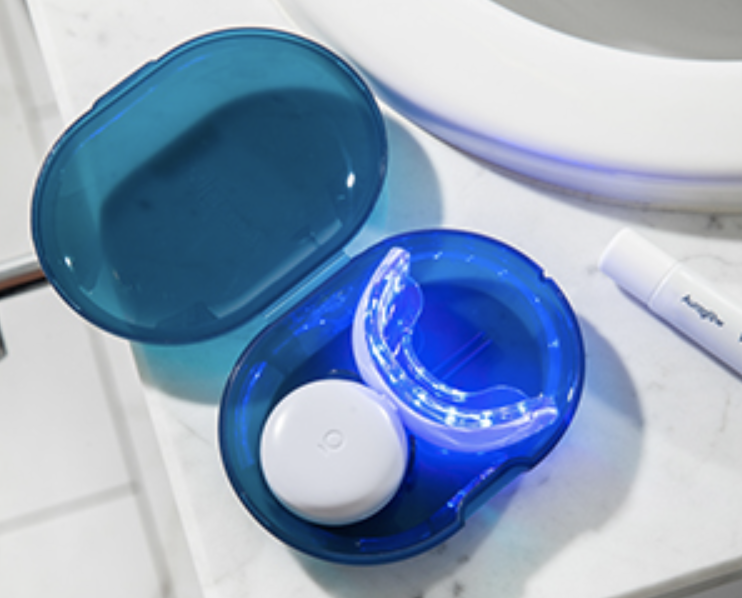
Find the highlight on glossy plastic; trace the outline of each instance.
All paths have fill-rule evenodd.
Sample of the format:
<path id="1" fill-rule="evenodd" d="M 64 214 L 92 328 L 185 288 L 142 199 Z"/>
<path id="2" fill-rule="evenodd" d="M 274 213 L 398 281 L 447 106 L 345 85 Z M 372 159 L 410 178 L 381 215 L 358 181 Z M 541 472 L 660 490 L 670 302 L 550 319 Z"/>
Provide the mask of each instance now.
<path id="1" fill-rule="evenodd" d="M 406 250 L 396 247 L 391 249 L 372 276 L 355 312 L 352 335 L 353 351 L 361 377 L 370 386 L 396 402 L 406 426 L 417 435 L 428 438 L 440 446 L 455 450 L 475 452 L 502 448 L 531 436 L 557 420 L 558 410 L 552 394 L 556 389 L 546 386 L 537 396 L 529 397 L 522 390 L 502 383 L 483 389 L 467 391 L 451 386 L 429 371 L 417 355 L 412 340 L 415 326 L 423 309 L 424 298 L 420 287 L 409 274 L 410 256 Z M 465 347 L 457 359 L 464 361 L 479 352 L 488 341 L 481 339 Z M 546 339 L 547 345 L 558 344 L 558 338 Z"/>
<path id="2" fill-rule="evenodd" d="M 460 529 L 471 513 L 513 479 L 539 463 L 556 445 L 569 426 L 578 405 L 584 377 L 584 354 L 579 325 L 566 297 L 538 265 L 512 247 L 483 236 L 452 230 L 427 230 L 391 237 L 363 252 L 271 323 L 249 346 L 234 367 L 222 399 L 219 420 L 219 443 L 225 469 L 235 492 L 250 513 L 270 533 L 295 548 L 316 557 L 341 563 L 374 564 L 405 559 L 434 547 Z M 353 334 L 361 304 L 376 313 L 375 345 L 368 344 L 369 352 L 394 347 L 398 351 L 389 362 L 409 385 L 408 396 L 421 387 L 445 407 L 449 400 L 461 415 L 490 411 L 492 424 L 483 426 L 481 413 L 451 433 L 442 410 L 419 410 L 421 425 L 403 414 L 403 401 L 387 397 L 400 415 L 409 439 L 407 467 L 396 494 L 372 516 L 346 525 L 320 525 L 297 515 L 272 493 L 261 467 L 261 439 L 271 415 L 295 390 L 322 380 L 363 382 L 363 367 L 354 355 Z"/>
<path id="3" fill-rule="evenodd" d="M 72 308 L 98 326 L 122 337 L 153 343 L 190 342 L 217 335 L 257 315 L 341 249 L 362 225 L 375 204 L 386 172 L 387 148 L 383 119 L 368 87 L 343 60 L 315 43 L 285 32 L 256 29 L 218 31 L 189 41 L 144 66 L 107 93 L 62 135 L 48 156 L 37 182 L 33 203 L 33 236 L 39 260 L 49 280 Z"/>

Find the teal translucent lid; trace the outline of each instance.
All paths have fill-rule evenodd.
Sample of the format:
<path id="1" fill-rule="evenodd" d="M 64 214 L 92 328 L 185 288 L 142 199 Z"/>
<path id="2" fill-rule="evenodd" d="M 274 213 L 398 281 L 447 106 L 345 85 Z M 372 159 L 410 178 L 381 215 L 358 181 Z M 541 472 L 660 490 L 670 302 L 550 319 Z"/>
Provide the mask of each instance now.
<path id="1" fill-rule="evenodd" d="M 341 249 L 362 225 L 376 202 L 386 172 L 387 148 L 383 119 L 369 89 L 345 62 L 317 44 L 284 32 L 256 29 L 219 31 L 187 42 L 138 70 L 109 92 L 65 132 L 49 154 L 37 182 L 32 209 L 33 236 L 41 266 L 58 292 L 77 312 L 102 329 L 130 339 L 155 343 L 184 343 L 218 335 L 261 312 L 314 269 Z"/>

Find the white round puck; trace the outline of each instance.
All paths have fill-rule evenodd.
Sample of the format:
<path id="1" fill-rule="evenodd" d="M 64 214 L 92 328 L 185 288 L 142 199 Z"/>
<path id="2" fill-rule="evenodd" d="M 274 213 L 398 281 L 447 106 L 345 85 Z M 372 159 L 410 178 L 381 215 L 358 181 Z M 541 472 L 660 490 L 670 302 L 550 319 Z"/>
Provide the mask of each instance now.
<path id="1" fill-rule="evenodd" d="M 261 466 L 268 486 L 279 501 L 298 516 L 315 523 L 326 525 L 345 525 L 368 518 L 386 505 L 399 488 L 407 465 L 407 441 L 405 432 L 390 402 L 372 389 L 352 381 L 332 379 L 314 382 L 294 390 L 277 405 L 266 422 L 261 439 Z"/>

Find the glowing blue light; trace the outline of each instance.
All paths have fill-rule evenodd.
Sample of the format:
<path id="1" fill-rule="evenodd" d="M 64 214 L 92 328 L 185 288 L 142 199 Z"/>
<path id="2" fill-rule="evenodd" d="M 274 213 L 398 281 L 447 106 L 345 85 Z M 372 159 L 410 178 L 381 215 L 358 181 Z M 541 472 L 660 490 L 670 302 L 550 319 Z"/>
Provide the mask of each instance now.
<path id="1" fill-rule="evenodd" d="M 450 386 L 429 372 L 416 354 L 412 341 L 415 326 L 423 308 L 423 296 L 420 287 L 410 275 L 410 254 L 401 248 L 392 248 L 372 275 L 357 307 L 352 330 L 354 355 L 361 375 L 367 384 L 395 400 L 403 421 L 412 432 L 445 447 L 463 451 L 491 450 L 505 447 L 532 436 L 557 420 L 558 412 L 554 399 L 545 393 L 532 397 L 512 386 L 498 385 L 475 391 L 464 391 Z M 443 252 L 437 252 L 431 259 L 440 259 Z M 486 405 L 485 410 L 471 405 Z"/>

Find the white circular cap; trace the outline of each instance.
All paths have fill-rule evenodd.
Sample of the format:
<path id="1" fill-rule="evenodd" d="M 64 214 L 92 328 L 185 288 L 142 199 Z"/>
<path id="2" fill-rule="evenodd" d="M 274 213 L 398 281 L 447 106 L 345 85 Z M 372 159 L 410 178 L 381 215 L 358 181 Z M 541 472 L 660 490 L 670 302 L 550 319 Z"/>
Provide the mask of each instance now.
<path id="1" fill-rule="evenodd" d="M 406 434 L 390 402 L 372 389 L 355 382 L 343 380 L 321 380 L 296 389 L 280 402 L 269 416 L 261 436 L 261 466 L 269 488 L 280 502 L 297 515 L 312 522 L 327 525 L 345 525 L 370 517 L 386 505 L 396 492 L 403 478 L 407 461 L 407 445 Z"/>
<path id="2" fill-rule="evenodd" d="M 644 303 L 649 303 L 656 289 L 677 262 L 676 260 L 630 229 L 623 229 L 614 237 L 605 250 L 599 261 L 599 268 L 620 286 Z"/>

